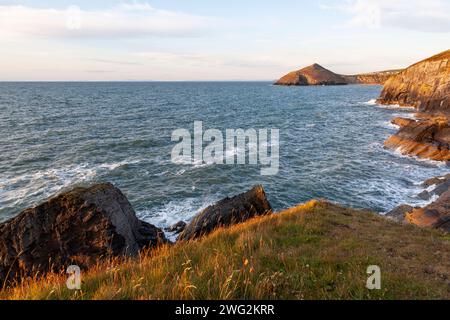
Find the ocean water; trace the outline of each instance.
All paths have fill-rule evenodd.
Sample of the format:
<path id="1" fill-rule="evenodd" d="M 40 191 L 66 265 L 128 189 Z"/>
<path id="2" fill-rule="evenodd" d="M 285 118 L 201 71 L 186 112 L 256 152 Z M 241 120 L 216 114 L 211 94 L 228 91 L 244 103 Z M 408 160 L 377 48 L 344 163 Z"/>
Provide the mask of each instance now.
<path id="1" fill-rule="evenodd" d="M 313 198 L 324 198 L 354 207 L 371 209 L 382 213 L 401 203 L 423 204 L 415 195 L 421 191 L 420 181 L 448 172 L 448 167 L 442 163 L 409 158 L 383 148 L 383 141 L 397 130 L 389 121 L 395 116 L 413 116 L 412 110 L 378 106 L 373 102 L 382 89 L 378 86 L 279 87 L 265 82 L 206 82 L 128 83 L 0 83 L 0 222 L 12 217 L 22 210 L 71 187 L 99 182 L 112 182 L 124 192 L 141 218 L 162 227 L 193 216 L 200 209 L 224 197 L 245 191 L 257 183 L 263 185 L 274 208 L 282 209 Z M 178 165 L 171 162 L 171 151 L 175 143 L 171 141 L 172 130 L 184 127 L 192 132 L 194 120 L 203 121 L 203 129 L 214 128 L 221 129 L 278 128 L 280 132 L 280 172 L 273 176 L 260 176 L 260 165 Z"/>

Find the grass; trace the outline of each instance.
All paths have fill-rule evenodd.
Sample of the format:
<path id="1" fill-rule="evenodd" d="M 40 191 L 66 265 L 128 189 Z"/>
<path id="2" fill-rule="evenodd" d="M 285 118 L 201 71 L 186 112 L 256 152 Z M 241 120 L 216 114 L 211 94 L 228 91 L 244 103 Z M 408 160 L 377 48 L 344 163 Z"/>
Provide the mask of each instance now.
<path id="1" fill-rule="evenodd" d="M 151 252 L 142 253 L 138 260 L 113 260 L 101 263 L 82 274 L 82 289 L 77 291 L 68 290 L 65 285 L 66 275 L 51 274 L 40 280 L 29 280 L 14 288 L 3 289 L 0 293 L 0 299 L 450 299 L 450 237 L 437 231 L 396 223 L 373 213 L 349 209 L 322 201 L 312 201 L 270 216 L 255 218 L 245 223 L 218 230 L 203 239 L 162 247 Z M 368 290 L 366 286 L 368 265 L 378 265 L 381 269 L 381 290 Z"/>

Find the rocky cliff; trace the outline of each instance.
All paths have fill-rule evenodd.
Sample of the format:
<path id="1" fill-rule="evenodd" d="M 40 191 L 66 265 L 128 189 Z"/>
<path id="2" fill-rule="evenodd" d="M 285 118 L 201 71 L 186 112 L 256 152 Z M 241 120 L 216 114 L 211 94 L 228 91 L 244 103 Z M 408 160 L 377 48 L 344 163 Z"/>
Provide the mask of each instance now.
<path id="1" fill-rule="evenodd" d="M 422 208 L 420 207 L 414 207 L 404 204 L 399 206 L 388 213 L 387 216 L 392 218 L 395 220 L 416 225 L 423 227 L 428 227 L 440 229 L 446 232 L 450 232 L 450 173 L 447 176 L 432 178 L 424 182 L 422 186 L 427 189 L 417 196 L 423 199 L 427 200 L 437 196 L 437 200 Z"/>
<path id="2" fill-rule="evenodd" d="M 163 231 L 154 226 L 138 220 L 131 205 L 121 191 L 110 184 L 101 184 L 88 188 L 78 188 L 66 193 L 61 194 L 33 208 L 27 209 L 14 218 L 0 225 L 0 287 L 5 284 L 31 276 L 42 275 L 49 271 L 60 272 L 73 263 L 84 269 L 94 265 L 101 259 L 111 256 L 136 256 L 141 248 L 166 242 Z"/>
<path id="3" fill-rule="evenodd" d="M 359 84 L 382 84 L 386 82 L 386 80 L 400 72 L 402 70 L 393 70 L 369 73 L 353 75 L 343 75 L 337 74 L 317 64 L 314 64 L 305 68 L 295 71 L 289 73 L 278 80 L 274 85 L 300 86 L 317 85 L 336 85 Z"/>
<path id="4" fill-rule="evenodd" d="M 392 123 L 400 125 L 400 130 L 385 141 L 384 145 L 389 148 L 397 150 L 404 154 L 440 161 L 450 161 L 450 127 L 447 118 L 419 118 L 419 120 L 395 118 Z"/>
<path id="5" fill-rule="evenodd" d="M 382 104 L 398 104 L 402 106 L 412 106 L 416 107 L 418 111 L 431 114 L 450 116 L 450 50 L 446 51 L 414 64 L 388 80 L 385 84 L 378 102 Z"/>
<path id="6" fill-rule="evenodd" d="M 348 84 L 383 84 L 392 76 L 397 74 L 403 70 L 388 70 L 386 71 L 374 72 L 370 73 L 366 73 L 354 75 L 342 75 L 343 78 L 347 80 Z"/>
<path id="7" fill-rule="evenodd" d="M 405 154 L 441 161 L 450 161 L 450 126 L 449 122 L 450 110 L 450 49 L 434 56 L 414 64 L 398 74 L 392 77 L 386 82 L 380 97 L 377 102 L 383 104 L 397 104 L 401 106 L 414 106 L 419 113 L 417 121 L 403 120 L 399 132 L 386 140 L 385 146 L 392 149 L 396 149 Z"/>

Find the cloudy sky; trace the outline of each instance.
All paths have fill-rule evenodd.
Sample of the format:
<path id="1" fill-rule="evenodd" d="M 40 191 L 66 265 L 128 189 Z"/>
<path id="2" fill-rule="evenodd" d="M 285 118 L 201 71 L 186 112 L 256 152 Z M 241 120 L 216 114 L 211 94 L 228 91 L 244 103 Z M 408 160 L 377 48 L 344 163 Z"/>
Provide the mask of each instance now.
<path id="1" fill-rule="evenodd" d="M 287 72 L 316 62 L 337 72 L 349 74 L 403 67 L 423 58 L 450 48 L 450 0 L 326 0 L 312 1 L 290 0 L 229 0 L 223 1 L 201 0 L 116 0 L 68 1 L 64 0 L 20 1 L 0 0 L 0 80 L 272 80 Z"/>

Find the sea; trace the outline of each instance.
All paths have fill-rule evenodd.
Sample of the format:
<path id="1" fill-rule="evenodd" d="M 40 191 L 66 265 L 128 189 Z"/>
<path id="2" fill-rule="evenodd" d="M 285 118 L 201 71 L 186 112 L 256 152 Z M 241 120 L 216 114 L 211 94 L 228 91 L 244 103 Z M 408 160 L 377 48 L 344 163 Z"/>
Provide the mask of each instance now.
<path id="1" fill-rule="evenodd" d="M 12 218 L 24 209 L 38 204 L 50 197 L 77 186 L 85 186 L 101 182 L 111 182 L 125 194 L 141 219 L 162 227 L 168 226 L 180 220 L 188 221 L 201 209 L 225 197 L 241 193 L 258 184 L 262 184 L 274 209 L 281 210 L 314 198 L 321 198 L 353 207 L 373 210 L 382 214 L 402 203 L 422 205 L 426 202 L 416 196 L 422 191 L 421 182 L 426 179 L 448 173 L 449 167 L 444 163 L 403 156 L 399 151 L 385 149 L 382 141 L 399 130 L 389 122 L 394 116 L 414 117 L 413 110 L 396 106 L 379 106 L 375 101 L 382 88 L 368 85 L 296 87 L 274 86 L 269 82 L 0 82 L 0 222 Z M 194 121 L 202 121 L 203 129 L 217 129 L 225 134 L 226 129 L 279 129 L 279 169 L 276 175 L 261 175 L 261 164 L 181 164 L 172 160 L 171 153 L 177 142 L 172 140 L 172 133 L 178 129 L 194 130 Z"/>

